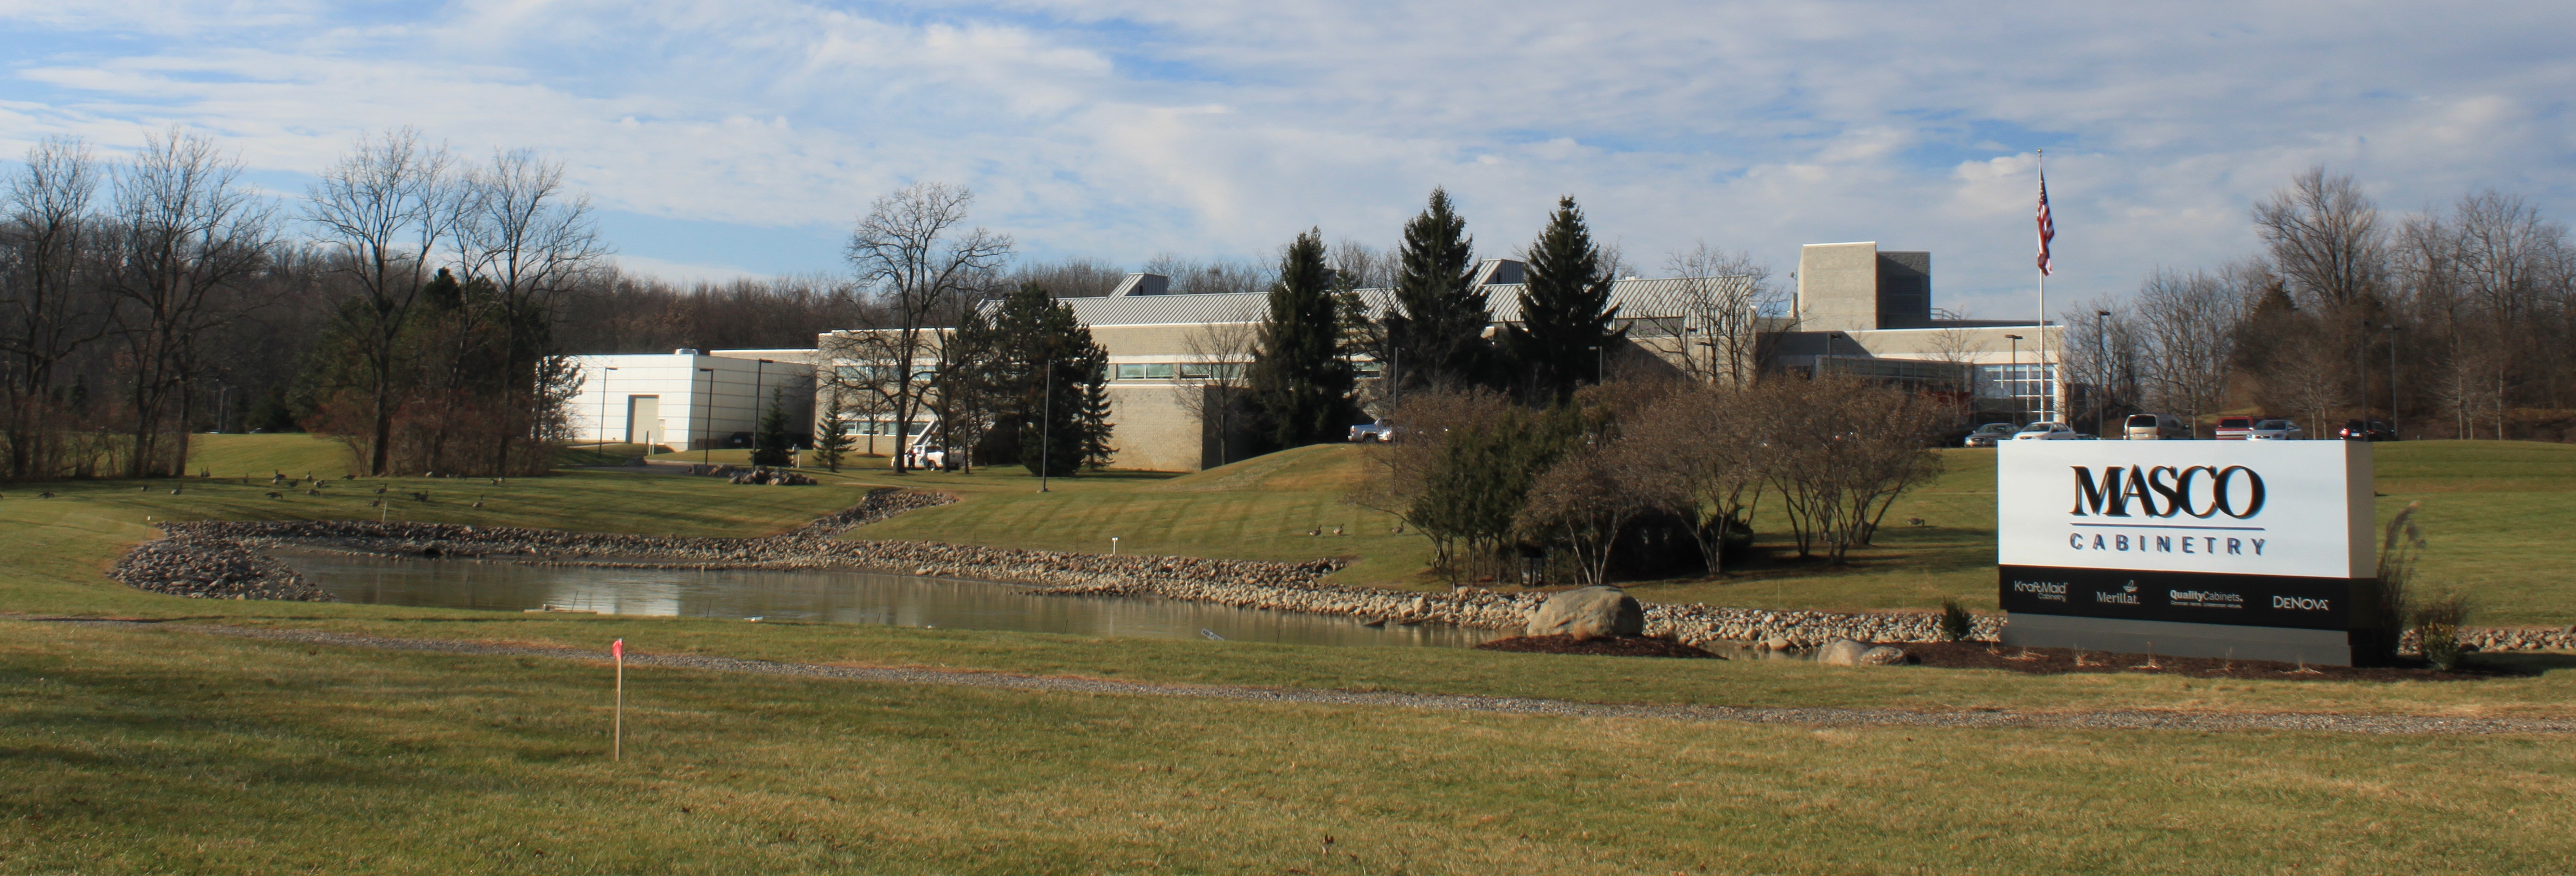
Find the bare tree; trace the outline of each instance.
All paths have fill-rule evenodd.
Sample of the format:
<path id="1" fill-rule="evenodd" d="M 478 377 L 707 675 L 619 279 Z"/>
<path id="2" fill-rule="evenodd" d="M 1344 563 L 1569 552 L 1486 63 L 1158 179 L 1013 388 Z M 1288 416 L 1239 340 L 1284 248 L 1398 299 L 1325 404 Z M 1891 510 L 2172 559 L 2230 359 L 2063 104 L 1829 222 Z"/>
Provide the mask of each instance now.
<path id="1" fill-rule="evenodd" d="M 1782 303 L 1778 291 L 1769 284 L 1769 269 L 1742 251 L 1730 253 L 1702 242 L 1692 249 L 1675 253 L 1667 259 L 1667 269 L 1680 278 L 1683 307 L 1687 310 L 1683 337 L 1685 373 L 1701 381 L 1739 388 L 1750 385 L 1759 373 L 1763 352 L 1760 326 L 1762 318 L 1775 315 Z"/>
<path id="2" fill-rule="evenodd" d="M 1351 289 L 1383 289 L 1393 287 L 1397 261 L 1392 253 L 1349 238 L 1344 238 L 1333 245 L 1330 254 L 1330 263 L 1340 284 Z"/>
<path id="3" fill-rule="evenodd" d="M 417 130 L 408 127 L 362 139 L 309 190 L 306 218 L 316 229 L 322 244 L 334 251 L 337 272 L 355 283 L 360 298 L 340 312 L 346 331 L 360 346 L 373 409 L 368 472 L 379 475 L 388 474 L 396 400 L 394 383 L 401 336 L 426 280 L 439 245 L 446 240 L 461 218 L 451 155 L 444 146 L 424 146 Z"/>
<path id="4" fill-rule="evenodd" d="M 528 416 L 523 428 L 495 429 L 494 471 L 505 471 L 513 438 L 533 439 L 547 412 L 535 402 L 545 396 L 535 378 L 537 361 L 553 353 L 551 337 L 531 337 L 551 325 L 553 299 L 583 281 L 603 266 L 611 250 L 600 238 L 587 196 L 568 193 L 564 187 L 562 165 L 523 149 L 496 153 L 490 165 L 465 173 L 456 244 L 467 278 L 487 283 L 501 306 L 505 327 L 503 372 L 507 380 L 501 401 L 506 416 L 523 410 Z"/>
<path id="5" fill-rule="evenodd" d="M 115 210 L 122 239 L 113 287 L 119 299 L 118 322 L 126 351 L 133 440 L 128 476 L 184 473 L 188 451 L 189 384 L 203 366 L 201 341 L 252 306 L 243 294 L 242 284 L 265 265 L 273 244 L 272 207 L 239 184 L 240 163 L 221 155 L 210 140 L 174 130 L 147 138 L 145 148 L 117 180 Z M 172 447 L 160 447 L 164 431 L 171 433 Z"/>
<path id="6" fill-rule="evenodd" d="M 860 336 L 880 349 L 864 358 L 881 367 L 871 383 L 889 404 L 898 435 L 896 472 L 908 471 L 901 444 L 924 405 L 929 381 L 922 375 L 936 372 L 938 318 L 953 314 L 960 301 L 979 296 L 988 274 L 998 270 L 1011 252 L 1011 238 L 978 227 L 960 233 L 972 202 L 972 192 L 941 182 L 913 184 L 876 200 L 854 231 L 846 253 L 864 285 L 877 289 L 890 327 Z"/>
<path id="7" fill-rule="evenodd" d="M 2295 177 L 2290 185 L 2254 206 L 2253 215 L 2258 232 L 2279 271 L 2292 281 L 2293 288 L 2313 302 L 2342 314 L 2377 299 L 2385 279 L 2387 250 L 2376 207 L 2350 175 L 2329 175 L 2321 165 Z"/>
<path id="8" fill-rule="evenodd" d="M 2275 346 L 2266 377 L 2271 388 L 2269 400 L 2307 420 L 2312 435 L 2322 436 L 2328 433 L 2326 426 L 2328 411 L 2351 400 L 2351 369 L 2344 355 L 2322 334 L 2312 329 L 2281 338 Z"/>
<path id="9" fill-rule="evenodd" d="M 1657 505 L 1649 492 L 1639 489 L 1640 482 L 1653 480 L 1641 449 L 1615 438 L 1602 445 L 1564 456 L 1537 478 L 1513 522 L 1515 534 L 1534 542 L 1556 541 L 1566 546 L 1574 559 L 1579 583 L 1588 587 L 1606 584 L 1611 557 L 1624 528 Z"/>
<path id="10" fill-rule="evenodd" d="M 1233 437 L 1243 424 L 1250 363 L 1254 360 L 1258 345 L 1258 305 L 1248 301 L 1241 312 L 1199 326 L 1184 339 L 1184 348 L 1192 361 L 1176 366 L 1175 397 L 1184 411 L 1217 439 L 1217 465 L 1231 464 L 1234 450 Z"/>
<path id="11" fill-rule="evenodd" d="M 8 445 L 7 476 L 20 479 L 50 475 L 55 469 L 58 431 L 68 426 L 55 398 L 57 368 L 81 348 L 103 337 L 108 327 L 105 304 L 99 293 L 99 221 L 91 206 L 99 183 L 99 166 L 88 145 L 76 139 L 48 138 L 29 150 L 23 169 L 9 178 L 0 206 L 0 310 L 7 322 L 0 330 L 0 384 L 5 384 L 6 420 L 0 436 Z"/>
<path id="12" fill-rule="evenodd" d="M 1635 460 L 1629 469 L 1642 472 L 1628 485 L 1641 498 L 1688 523 L 1711 576 L 1724 572 L 1723 553 L 1731 532 L 1749 533 L 1765 480 L 1755 425 L 1763 412 L 1745 401 L 1746 390 L 1694 384 L 1677 388 L 1659 403 L 1638 412 L 1621 427 Z"/>
<path id="13" fill-rule="evenodd" d="M 2241 295 L 2218 277 L 2199 271 L 2184 273 L 2160 269 L 2148 278 L 2134 302 L 2138 330 L 2146 342 L 2148 367 L 2144 380 L 2157 404 L 2191 421 L 2221 409 L 2235 347 L 2232 330 L 2241 320 L 2245 309 Z"/>

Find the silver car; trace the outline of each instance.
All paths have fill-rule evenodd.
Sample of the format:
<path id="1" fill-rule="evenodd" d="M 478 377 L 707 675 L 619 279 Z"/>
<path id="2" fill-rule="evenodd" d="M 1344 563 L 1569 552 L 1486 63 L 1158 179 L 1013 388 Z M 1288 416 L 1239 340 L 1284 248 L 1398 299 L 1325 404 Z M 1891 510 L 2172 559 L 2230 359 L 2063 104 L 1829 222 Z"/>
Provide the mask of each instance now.
<path id="1" fill-rule="evenodd" d="M 2298 440 L 2304 437 L 2302 428 L 2293 421 L 2284 419 L 2268 419 L 2258 421 L 2245 434 L 2246 440 Z"/>
<path id="2" fill-rule="evenodd" d="M 2080 440 L 2081 436 L 2067 424 L 2052 422 L 2035 422 L 2024 427 L 2013 435 L 2012 439 L 2017 441 L 2034 440 Z"/>
<path id="3" fill-rule="evenodd" d="M 1964 439 L 1963 446 L 1972 448 L 1981 447 L 1994 447 L 2000 440 L 2008 440 L 2016 429 L 2011 423 L 1989 423 L 1968 434 Z"/>

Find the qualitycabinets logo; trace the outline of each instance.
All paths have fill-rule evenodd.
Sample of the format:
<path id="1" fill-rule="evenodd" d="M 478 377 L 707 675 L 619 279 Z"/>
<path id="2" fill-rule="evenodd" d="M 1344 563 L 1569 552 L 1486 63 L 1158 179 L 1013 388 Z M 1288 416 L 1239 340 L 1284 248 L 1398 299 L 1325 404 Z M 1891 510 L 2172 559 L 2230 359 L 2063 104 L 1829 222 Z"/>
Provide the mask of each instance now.
<path id="1" fill-rule="evenodd" d="M 2242 609 L 2245 605 L 2245 597 L 2238 593 L 2203 590 L 2168 590 L 2168 600 L 2171 605 L 2197 608 Z"/>
<path id="2" fill-rule="evenodd" d="M 2170 519 L 2182 515 L 2205 520 L 2220 516 L 2245 521 L 2260 514 L 2267 498 L 2263 477 L 2248 466 L 2183 466 L 2105 466 L 2098 473 L 2083 466 L 2072 466 L 2075 504 L 2069 514 L 2078 517 Z"/>

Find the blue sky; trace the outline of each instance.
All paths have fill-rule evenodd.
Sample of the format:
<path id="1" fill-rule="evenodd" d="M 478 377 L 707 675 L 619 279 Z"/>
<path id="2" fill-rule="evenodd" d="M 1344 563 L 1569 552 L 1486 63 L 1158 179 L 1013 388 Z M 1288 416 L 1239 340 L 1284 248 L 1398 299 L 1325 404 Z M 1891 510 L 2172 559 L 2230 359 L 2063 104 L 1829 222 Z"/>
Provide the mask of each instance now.
<path id="1" fill-rule="evenodd" d="M 1202 258 L 1263 256 L 1305 227 L 1386 246 L 1434 184 L 1458 196 L 1484 254 L 1504 254 L 1529 240 L 1557 195 L 1570 193 L 1644 273 L 1697 240 L 1752 252 L 1785 278 L 1802 243 L 1861 240 L 1935 252 L 1936 304 L 1992 318 L 2030 311 L 2032 150 L 2045 147 L 2060 231 L 2052 303 L 2126 294 L 2154 267 L 2215 265 L 2252 251 L 2248 204 L 2312 163 L 2355 174 L 2392 211 L 2423 210 L 2483 186 L 2519 192 L 2562 221 L 2576 200 L 2574 4 L 2353 2 L 2108 4 L 1319 2 L 661 3 L 0 2 L 0 156 L 52 134 L 77 134 L 114 153 L 173 123 L 217 138 L 288 199 L 362 133 L 411 124 L 467 154 L 527 146 L 563 160 L 631 270 L 681 278 L 839 270 L 845 230 L 872 197 L 913 180 L 949 180 L 979 193 L 977 220 L 1014 236 L 1029 256 L 1083 255 L 1132 266 L 1163 252 Z"/>

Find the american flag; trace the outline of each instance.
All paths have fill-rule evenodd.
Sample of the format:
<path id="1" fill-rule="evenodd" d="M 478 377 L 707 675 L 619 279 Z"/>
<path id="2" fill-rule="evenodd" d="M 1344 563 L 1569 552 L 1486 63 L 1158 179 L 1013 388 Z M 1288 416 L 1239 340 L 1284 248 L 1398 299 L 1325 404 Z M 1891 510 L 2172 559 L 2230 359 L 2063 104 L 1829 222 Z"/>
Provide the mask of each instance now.
<path id="1" fill-rule="evenodd" d="M 2038 241 L 2037 266 L 2043 276 L 2052 275 L 2053 269 L 2050 248 L 2054 235 L 2053 220 L 2046 190 L 2044 169 L 2039 176 L 2039 194 L 2036 215 Z"/>

